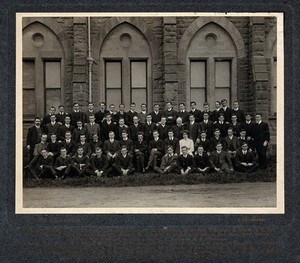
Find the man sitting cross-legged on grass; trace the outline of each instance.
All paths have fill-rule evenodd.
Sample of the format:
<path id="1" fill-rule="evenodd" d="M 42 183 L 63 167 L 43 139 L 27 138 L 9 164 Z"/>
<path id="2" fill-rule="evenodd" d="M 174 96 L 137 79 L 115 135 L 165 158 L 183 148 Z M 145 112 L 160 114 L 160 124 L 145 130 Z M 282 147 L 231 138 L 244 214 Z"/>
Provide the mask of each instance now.
<path id="1" fill-rule="evenodd" d="M 72 158 L 68 155 L 67 154 L 67 149 L 63 147 L 60 150 L 60 156 L 58 156 L 54 164 L 54 167 L 58 175 L 59 179 L 64 179 L 65 177 L 69 176 L 72 166 L 73 162 Z"/>
<path id="2" fill-rule="evenodd" d="M 258 169 L 258 165 L 255 160 L 255 158 L 253 152 L 249 150 L 248 144 L 245 142 L 244 142 L 241 147 L 241 150 L 238 151 L 236 155 L 236 169 L 241 172 L 247 172 L 249 173 L 254 172 Z"/>
<path id="3" fill-rule="evenodd" d="M 181 149 L 182 154 L 179 155 L 177 159 L 177 172 L 181 174 L 182 175 L 187 175 L 192 172 L 193 172 L 194 168 L 194 160 L 193 155 L 189 154 L 188 155 L 188 150 L 187 146 L 182 146 Z"/>
<path id="4" fill-rule="evenodd" d="M 57 175 L 52 165 L 53 165 L 53 160 L 52 155 L 51 157 L 46 149 L 42 149 L 44 150 L 41 150 L 41 154 L 38 158 L 38 160 L 36 166 L 30 165 L 29 166 L 29 170 L 35 179 L 39 179 L 42 177 L 46 177 L 57 178 Z"/>
<path id="5" fill-rule="evenodd" d="M 167 147 L 167 154 L 165 154 L 162 158 L 161 164 L 160 167 L 155 166 L 154 169 L 156 171 L 160 173 L 161 174 L 175 172 L 177 166 L 176 163 L 177 155 L 174 154 L 174 151 L 172 146 L 170 145 L 168 146 Z"/>
<path id="6" fill-rule="evenodd" d="M 204 147 L 200 145 L 199 147 L 198 145 L 197 151 L 196 151 L 194 156 L 195 166 L 195 171 L 198 172 L 199 172 L 204 175 L 208 174 L 210 170 L 211 166 L 209 159 L 208 153 L 204 152 Z"/>
<path id="7" fill-rule="evenodd" d="M 222 147 L 222 143 L 218 142 L 216 146 L 216 151 L 213 151 L 210 156 L 210 162 L 213 169 L 219 173 L 227 173 L 225 174 L 233 173 L 233 168 L 231 160 L 229 154 L 225 151 L 222 150 L 223 146 Z"/>
<path id="8" fill-rule="evenodd" d="M 73 159 L 73 166 L 72 164 L 73 169 L 75 172 L 75 176 L 79 176 L 81 177 L 85 175 L 85 174 L 89 174 L 89 171 L 90 161 L 88 156 L 83 154 L 84 150 L 82 146 L 79 146 L 77 150 L 77 154 L 76 154 L 72 157 Z"/>
<path id="9" fill-rule="evenodd" d="M 93 155 L 91 158 L 91 167 L 94 175 L 99 176 L 97 177 L 102 177 L 107 175 L 108 162 L 107 158 L 102 152 L 102 148 L 98 147 L 96 147 L 96 152 L 95 150 L 96 155 Z"/>
<path id="10" fill-rule="evenodd" d="M 127 150 L 126 146 L 122 146 L 121 150 L 121 154 L 120 152 L 115 159 L 114 163 L 112 167 L 114 171 L 115 175 L 120 176 L 124 176 L 133 174 L 135 171 L 135 170 L 132 163 L 132 156 L 128 154 L 128 150 Z"/>

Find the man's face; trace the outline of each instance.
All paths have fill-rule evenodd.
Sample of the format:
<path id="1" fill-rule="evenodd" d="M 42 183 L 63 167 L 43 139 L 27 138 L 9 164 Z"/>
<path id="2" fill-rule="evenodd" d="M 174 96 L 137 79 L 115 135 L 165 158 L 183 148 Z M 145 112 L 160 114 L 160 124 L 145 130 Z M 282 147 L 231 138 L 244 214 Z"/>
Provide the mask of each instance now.
<path id="1" fill-rule="evenodd" d="M 159 135 L 158 132 L 154 132 L 153 135 L 154 138 L 158 138 Z"/>
<path id="2" fill-rule="evenodd" d="M 47 158 L 48 154 L 49 153 L 45 150 L 42 150 L 41 153 L 44 158 Z"/>
<path id="3" fill-rule="evenodd" d="M 113 132 L 110 132 L 109 135 L 109 139 L 114 139 L 114 135 L 115 136 Z"/>
<path id="4" fill-rule="evenodd" d="M 56 120 L 55 114 L 54 116 L 53 114 L 50 118 L 51 122 L 55 122 Z"/>
<path id="5" fill-rule="evenodd" d="M 70 117 L 66 117 L 65 119 L 65 123 L 68 124 L 70 124 Z"/>
<path id="6" fill-rule="evenodd" d="M 169 147 L 167 151 L 169 155 L 172 155 L 173 153 L 173 148 Z"/>
<path id="7" fill-rule="evenodd" d="M 115 106 L 114 105 L 110 105 L 109 109 L 111 112 L 115 112 Z"/>
<path id="8" fill-rule="evenodd" d="M 41 140 L 44 144 L 47 140 L 47 135 L 42 135 Z"/>
<path id="9" fill-rule="evenodd" d="M 196 104 L 195 103 L 191 103 L 191 109 L 194 109 L 192 110 L 196 109 Z"/>
<path id="10" fill-rule="evenodd" d="M 220 106 L 219 102 L 215 102 L 215 105 L 216 109 L 220 108 Z"/>
<path id="11" fill-rule="evenodd" d="M 92 137 L 93 141 L 98 141 L 98 135 L 96 134 L 95 133 Z"/>
<path id="12" fill-rule="evenodd" d="M 194 116 L 190 116 L 189 119 L 190 122 L 194 122 L 195 120 Z"/>
<path id="13" fill-rule="evenodd" d="M 222 106 L 225 107 L 227 106 L 227 101 L 225 100 L 222 101 Z"/>
<path id="14" fill-rule="evenodd" d="M 100 108 L 102 111 L 105 110 L 105 104 L 104 103 L 100 103 Z"/>
<path id="15" fill-rule="evenodd" d="M 237 116 L 232 116 L 231 119 L 233 123 L 237 122 Z"/>
<path id="16" fill-rule="evenodd" d="M 83 155 L 83 148 L 78 148 L 77 152 L 79 156 L 80 155 Z"/>
<path id="17" fill-rule="evenodd" d="M 204 110 L 205 111 L 209 111 L 209 105 L 205 105 L 203 106 Z"/>
<path id="18" fill-rule="evenodd" d="M 263 118 L 259 115 L 256 115 L 255 118 L 257 123 L 261 121 L 262 119 Z"/>
<path id="19" fill-rule="evenodd" d="M 131 110 L 134 111 L 135 111 L 136 104 L 135 106 L 135 104 L 131 104 L 130 107 Z"/>
<path id="20" fill-rule="evenodd" d="M 246 135 L 246 131 L 241 131 L 240 134 L 241 137 L 245 137 Z"/>
<path id="21" fill-rule="evenodd" d="M 94 123 L 95 121 L 95 117 L 93 116 L 89 116 L 90 123 Z"/>
<path id="22" fill-rule="evenodd" d="M 143 135 L 142 134 L 138 134 L 138 140 L 141 141 L 143 140 Z"/>
<path id="23" fill-rule="evenodd" d="M 152 120 L 152 116 L 150 115 L 149 114 L 146 118 L 147 122 L 151 122 Z"/>
<path id="24" fill-rule="evenodd" d="M 54 133 L 52 136 L 51 134 L 51 140 L 52 142 L 56 142 L 57 137 Z"/>
<path id="25" fill-rule="evenodd" d="M 141 110 L 144 111 L 146 111 L 147 108 L 146 105 L 142 104 L 141 106 Z"/>
<path id="26" fill-rule="evenodd" d="M 75 111 L 78 111 L 79 109 L 79 104 L 75 104 L 73 108 L 74 108 Z"/>
<path id="27" fill-rule="evenodd" d="M 52 107 L 50 109 L 50 114 L 55 114 L 55 109 L 56 108 Z"/>
<path id="28" fill-rule="evenodd" d="M 103 153 L 102 152 L 101 148 L 97 149 L 96 150 L 96 155 L 99 156 Z"/>
<path id="29" fill-rule="evenodd" d="M 82 127 L 82 122 L 80 121 L 77 122 L 77 127 L 80 128 Z"/>
<path id="30" fill-rule="evenodd" d="M 251 121 L 251 115 L 247 115 L 245 116 L 246 120 L 247 121 Z"/>
<path id="31" fill-rule="evenodd" d="M 167 103 L 166 105 L 167 109 L 170 109 L 168 110 L 172 109 L 172 107 L 171 103 Z"/>
<path id="32" fill-rule="evenodd" d="M 61 149 L 61 155 L 64 157 L 66 157 L 67 153 L 66 149 Z"/>
<path id="33" fill-rule="evenodd" d="M 206 139 L 206 135 L 207 137 L 206 133 L 201 133 L 201 139 Z"/>
<path id="34" fill-rule="evenodd" d="M 232 136 L 233 134 L 233 132 L 230 128 L 227 132 L 228 136 Z"/>
<path id="35" fill-rule="evenodd" d="M 119 119 L 119 125 L 122 126 L 124 125 L 124 119 Z"/>
<path id="36" fill-rule="evenodd" d="M 221 151 L 222 149 L 222 145 L 221 144 L 217 144 L 216 149 L 218 150 L 216 151 Z"/>
<path id="37" fill-rule="evenodd" d="M 178 125 L 182 125 L 182 119 L 181 118 L 177 118 L 176 122 Z"/>
<path id="38" fill-rule="evenodd" d="M 139 117 L 135 116 L 133 117 L 133 121 L 136 125 L 137 124 L 139 119 L 137 118 Z"/>
<path id="39" fill-rule="evenodd" d="M 220 131 L 218 130 L 219 131 L 215 131 L 214 134 L 217 138 L 218 137 L 220 136 Z"/>
<path id="40" fill-rule="evenodd" d="M 111 120 L 111 115 L 107 115 L 106 118 L 107 122 L 110 122 Z"/>
<path id="41" fill-rule="evenodd" d="M 234 102 L 233 107 L 235 109 L 237 109 L 239 106 L 238 102 Z"/>
<path id="42" fill-rule="evenodd" d="M 94 105 L 92 104 L 88 104 L 88 109 L 92 111 L 94 109 Z"/>
<path id="43" fill-rule="evenodd" d="M 180 104 L 179 107 L 180 111 L 183 111 L 185 108 L 186 107 L 182 104 Z"/>
<path id="44" fill-rule="evenodd" d="M 187 148 L 185 147 L 181 149 L 183 150 L 182 151 L 183 155 L 186 155 L 187 153 Z"/>
<path id="45" fill-rule="evenodd" d="M 155 105 L 154 107 L 154 111 L 159 111 L 159 105 Z"/>
<path id="46" fill-rule="evenodd" d="M 71 138 L 71 133 L 66 133 L 65 136 L 66 140 L 70 140 Z"/>
<path id="47" fill-rule="evenodd" d="M 86 139 L 85 136 L 86 135 L 80 135 L 80 142 L 84 143 Z"/>
<path id="48" fill-rule="evenodd" d="M 219 122 L 223 122 L 224 120 L 224 116 L 222 115 L 220 116 L 219 116 L 218 120 L 219 118 Z"/>
<path id="49" fill-rule="evenodd" d="M 246 144 L 242 145 L 242 149 L 243 151 L 247 151 L 248 150 L 248 146 L 249 145 Z"/>
<path id="50" fill-rule="evenodd" d="M 121 148 L 121 153 L 122 155 L 126 155 L 127 153 L 127 149 L 125 148 Z"/>
<path id="51" fill-rule="evenodd" d="M 41 122 L 41 120 L 39 119 L 35 119 L 34 123 L 36 126 L 40 126 Z"/>
<path id="52" fill-rule="evenodd" d="M 204 152 L 204 148 L 202 147 L 198 147 L 198 153 L 201 154 Z"/>
<path id="53" fill-rule="evenodd" d="M 203 116 L 204 120 L 208 120 L 209 116 L 206 112 Z"/>
<path id="54" fill-rule="evenodd" d="M 173 138 L 174 134 L 173 131 L 169 131 L 168 134 L 169 138 Z"/>
<path id="55" fill-rule="evenodd" d="M 59 107 L 59 112 L 64 112 L 64 107 Z"/>
<path id="56" fill-rule="evenodd" d="M 161 119 L 161 124 L 164 125 L 166 124 L 166 119 L 167 118 L 163 117 Z"/>
<path id="57" fill-rule="evenodd" d="M 120 105 L 119 107 L 119 111 L 123 112 L 124 110 L 125 112 L 125 105 Z"/>

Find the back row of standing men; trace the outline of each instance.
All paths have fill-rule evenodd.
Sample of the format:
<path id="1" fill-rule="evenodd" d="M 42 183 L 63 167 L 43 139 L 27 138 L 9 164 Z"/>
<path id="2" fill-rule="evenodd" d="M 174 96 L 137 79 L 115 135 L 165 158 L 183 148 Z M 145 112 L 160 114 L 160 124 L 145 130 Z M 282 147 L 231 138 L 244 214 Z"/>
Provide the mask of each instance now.
<path id="1" fill-rule="evenodd" d="M 86 142 L 91 143 L 100 141 L 99 146 L 103 146 L 103 142 L 110 139 L 109 133 L 113 130 L 116 140 L 123 140 L 122 132 L 126 131 L 128 138 L 134 142 L 138 142 L 138 133 L 142 132 L 145 141 L 149 144 L 153 139 L 153 131 L 157 131 L 160 139 L 165 142 L 170 135 L 170 130 L 173 130 L 173 136 L 179 140 L 183 139 L 183 131 L 186 131 L 193 143 L 193 147 L 199 145 L 204 139 L 209 141 L 209 145 L 203 148 L 207 152 L 214 151 L 217 143 L 221 142 L 224 149 L 236 150 L 237 145 L 241 146 L 237 139 L 246 142 L 251 150 L 256 151 L 260 167 L 264 169 L 267 167 L 266 151 L 270 138 L 270 134 L 268 124 L 262 121 L 261 114 L 255 114 L 255 122 L 252 121 L 252 116 L 240 109 L 237 100 L 233 104 L 232 110 L 227 105 L 227 100 L 216 101 L 214 111 L 210 111 L 208 103 L 204 103 L 202 112 L 198 109 L 195 102 L 191 102 L 191 111 L 186 111 L 184 102 L 179 104 L 179 111 L 174 110 L 171 102 L 166 103 L 166 110 L 161 111 L 159 103 L 153 106 L 154 110 L 148 114 L 146 104 L 141 104 L 141 111 L 137 113 L 135 103 L 131 103 L 129 112 L 125 112 L 125 104 L 119 104 L 119 112 L 112 103 L 107 111 L 105 103 L 101 102 L 99 111 L 95 111 L 93 102 L 88 104 L 88 109 L 86 112 L 80 111 L 78 102 L 73 104 L 73 111 L 69 114 L 64 111 L 64 106 L 60 105 L 58 114 L 53 106 L 49 113 L 42 120 L 35 118 L 35 125 L 28 130 L 27 141 L 27 145 L 30 155 L 30 161 L 36 155 L 35 150 L 35 146 L 40 142 L 42 134 L 47 134 L 49 143 L 51 140 L 51 135 L 55 135 L 55 140 L 61 143 L 66 141 L 66 132 L 76 144 L 83 143 L 83 135 Z M 175 152 L 181 152 L 179 144 L 173 148 Z M 229 137 L 229 142 L 226 142 L 225 138 Z M 92 149 L 92 153 L 95 153 L 95 149 Z"/>

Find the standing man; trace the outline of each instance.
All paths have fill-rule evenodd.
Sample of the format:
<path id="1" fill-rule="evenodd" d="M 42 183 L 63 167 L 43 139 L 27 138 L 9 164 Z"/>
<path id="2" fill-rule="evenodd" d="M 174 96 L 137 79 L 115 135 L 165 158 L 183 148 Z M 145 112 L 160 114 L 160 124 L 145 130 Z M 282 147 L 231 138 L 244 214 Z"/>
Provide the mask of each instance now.
<path id="1" fill-rule="evenodd" d="M 88 133 L 88 141 L 91 141 L 94 134 L 97 134 L 99 138 L 100 136 L 100 125 L 96 123 L 95 122 L 95 116 L 93 115 L 89 115 L 89 122 L 86 126 Z"/>
<path id="2" fill-rule="evenodd" d="M 94 104 L 91 102 L 89 102 L 88 105 L 88 109 L 85 113 L 86 117 L 85 115 L 85 118 L 88 124 L 90 121 L 89 117 L 91 116 L 95 116 L 96 112 L 94 108 Z"/>
<path id="3" fill-rule="evenodd" d="M 112 120 L 110 113 L 107 113 L 105 119 L 102 124 L 101 135 L 101 141 L 103 141 L 103 142 L 109 138 L 109 134 L 112 130 L 113 131 L 115 135 L 117 131 L 117 126 Z"/>
<path id="4" fill-rule="evenodd" d="M 201 110 L 197 109 L 197 106 L 195 101 L 192 101 L 190 104 L 191 109 L 190 111 L 190 115 L 193 115 L 195 118 L 196 123 L 200 123 L 202 120 L 202 115 Z"/>
<path id="5" fill-rule="evenodd" d="M 185 104 L 183 103 L 179 103 L 179 111 L 177 115 L 177 117 L 181 117 L 183 121 L 183 123 L 184 125 L 188 124 L 189 120 L 189 114 L 186 110 L 185 108 Z"/>
<path id="6" fill-rule="evenodd" d="M 58 134 L 58 130 L 61 125 L 57 122 L 56 121 L 56 117 L 54 114 L 50 116 L 50 118 L 51 122 L 46 125 L 45 132 L 48 136 L 48 140 L 50 140 L 50 135 L 52 134 L 56 134 L 56 135 Z"/>
<path id="7" fill-rule="evenodd" d="M 128 116 L 127 122 L 126 124 L 130 127 L 132 124 L 133 126 L 133 119 L 134 117 L 138 117 L 139 115 L 136 111 L 136 105 L 133 101 L 130 105 L 130 108 L 128 112 L 127 113 L 127 118 Z"/>
<path id="8" fill-rule="evenodd" d="M 85 113 L 80 111 L 79 107 L 79 103 L 78 102 L 74 102 L 76 103 L 73 103 L 73 110 L 70 114 L 71 121 L 71 125 L 75 127 L 77 123 L 78 120 L 81 120 L 83 125 L 86 123 L 86 117 Z"/>
<path id="9" fill-rule="evenodd" d="M 160 110 L 160 105 L 158 104 L 154 104 L 153 109 L 154 110 L 150 113 L 152 117 L 152 122 L 156 124 L 158 124 L 160 121 L 162 116 L 162 112 Z"/>
<path id="10" fill-rule="evenodd" d="M 77 128 L 74 129 L 72 134 L 72 138 L 75 143 L 79 143 L 80 139 L 80 135 L 83 134 L 88 138 L 88 131 L 86 127 L 83 127 L 83 123 L 82 120 L 78 120 L 77 123 Z"/>
<path id="11" fill-rule="evenodd" d="M 264 169 L 268 168 L 267 167 L 267 158 L 266 154 L 268 145 L 270 140 L 270 133 L 268 124 L 262 121 L 262 114 L 258 113 L 255 115 L 256 123 L 254 137 L 254 143 L 256 151 L 258 155 L 259 168 Z"/>
<path id="12" fill-rule="evenodd" d="M 162 117 L 159 125 L 157 125 L 157 128 L 156 128 L 159 133 L 159 135 L 160 139 L 164 140 L 168 137 L 168 133 L 169 127 L 166 123 L 167 123 L 166 117 Z"/>
<path id="13" fill-rule="evenodd" d="M 229 123 L 231 120 L 232 110 L 228 107 L 227 103 L 228 105 L 228 101 L 226 99 L 222 99 L 221 104 L 222 104 L 222 108 L 224 113 L 225 122 Z"/>
<path id="14" fill-rule="evenodd" d="M 156 125 L 153 121 L 152 123 L 152 115 L 150 114 L 149 113 L 146 117 L 146 121 L 144 125 L 144 137 L 147 142 L 148 142 L 153 139 L 152 135 L 153 131 L 156 129 Z"/>
<path id="15" fill-rule="evenodd" d="M 177 112 L 173 109 L 173 106 L 171 102 L 167 102 L 166 106 L 166 110 L 163 112 L 163 116 L 166 117 L 167 122 L 165 123 L 170 126 L 174 126 L 176 123 L 177 116 Z"/>
<path id="16" fill-rule="evenodd" d="M 64 125 L 65 121 L 65 117 L 68 116 L 68 113 L 65 112 L 64 105 L 59 105 L 58 110 L 59 108 L 59 112 L 56 115 L 56 120 L 60 125 Z"/>
<path id="17" fill-rule="evenodd" d="M 244 111 L 239 108 L 239 104 L 238 101 L 234 101 L 233 103 L 232 116 L 234 113 L 237 117 L 237 122 L 240 123 L 244 123 L 245 121 L 245 115 Z"/>
<path id="18" fill-rule="evenodd" d="M 38 117 L 37 116 L 34 120 L 34 125 L 28 129 L 26 145 L 27 145 L 26 147 L 29 151 L 29 162 L 33 159 L 34 155 L 33 154 L 35 145 L 40 142 L 42 133 L 41 124 L 41 119 Z"/>
<path id="19" fill-rule="evenodd" d="M 119 122 L 120 118 L 123 118 L 124 120 L 125 125 L 127 122 L 128 116 L 127 118 L 127 113 L 125 111 L 125 105 L 123 104 L 119 104 L 119 111 L 117 112 L 117 116 L 116 116 Z"/>
<path id="20" fill-rule="evenodd" d="M 215 109 L 212 113 L 212 120 L 215 124 L 218 121 L 219 115 L 222 111 L 223 113 L 223 109 L 221 107 L 221 103 L 220 101 L 216 101 L 215 104 Z"/>
<path id="21" fill-rule="evenodd" d="M 207 112 L 203 112 L 203 120 L 200 124 L 200 129 L 201 131 L 205 131 L 207 135 L 208 140 L 209 139 L 212 138 L 214 129 L 214 125 L 212 121 L 210 120 L 209 119 L 209 114 Z"/>
<path id="22" fill-rule="evenodd" d="M 189 132 L 189 137 L 193 140 L 194 144 L 197 143 L 199 143 L 200 133 L 200 128 L 199 124 L 195 121 L 195 117 L 192 115 L 190 115 L 189 118 L 189 122 L 186 127 Z"/>
<path id="23" fill-rule="evenodd" d="M 67 156 L 68 154 L 71 158 L 76 152 L 77 146 L 76 142 L 72 141 L 72 136 L 70 131 L 66 131 L 65 136 L 64 142 L 63 140 L 61 143 L 61 149 L 62 147 L 66 149 L 67 153 Z"/>
<path id="24" fill-rule="evenodd" d="M 141 112 L 139 114 L 139 119 L 141 124 L 145 124 L 147 115 L 147 105 L 144 103 L 142 103 L 141 106 Z"/>
<path id="25" fill-rule="evenodd" d="M 179 154 L 179 141 L 175 136 L 174 138 L 174 133 L 172 129 L 169 129 L 168 132 L 168 138 L 166 139 L 165 140 L 166 151 L 164 152 L 168 152 L 167 151 L 168 146 L 172 146 L 174 154 L 177 155 Z"/>
<path id="26" fill-rule="evenodd" d="M 139 120 L 138 116 L 133 116 L 133 124 L 129 126 L 129 134 L 132 141 L 137 141 L 137 133 L 139 132 L 143 132 L 144 128 L 142 124 L 139 121 Z"/>
<path id="27" fill-rule="evenodd" d="M 55 115 L 56 109 L 54 106 L 51 106 L 49 110 L 49 113 L 45 116 L 44 117 L 42 121 L 41 125 L 43 129 L 45 128 L 47 124 L 51 122 L 50 117 L 51 115 Z"/>
<path id="28" fill-rule="evenodd" d="M 99 111 L 95 113 L 95 122 L 101 126 L 103 121 L 105 117 L 108 112 L 106 109 L 106 105 L 105 102 L 100 102 L 100 109 Z"/>

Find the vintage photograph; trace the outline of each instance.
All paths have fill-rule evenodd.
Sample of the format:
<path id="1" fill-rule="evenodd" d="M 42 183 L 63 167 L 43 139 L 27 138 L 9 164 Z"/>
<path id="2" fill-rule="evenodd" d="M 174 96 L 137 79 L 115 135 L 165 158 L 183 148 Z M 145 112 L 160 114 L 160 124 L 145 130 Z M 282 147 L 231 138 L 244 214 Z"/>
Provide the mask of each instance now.
<path id="1" fill-rule="evenodd" d="M 283 65 L 283 13 L 130 13 L 126 14 L 92 13 L 36 14 L 18 13 L 16 17 L 17 116 L 16 121 L 16 213 L 251 213 L 284 213 L 284 185 L 283 112 L 284 108 Z"/>

